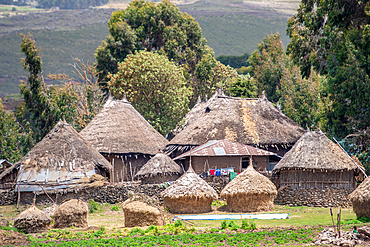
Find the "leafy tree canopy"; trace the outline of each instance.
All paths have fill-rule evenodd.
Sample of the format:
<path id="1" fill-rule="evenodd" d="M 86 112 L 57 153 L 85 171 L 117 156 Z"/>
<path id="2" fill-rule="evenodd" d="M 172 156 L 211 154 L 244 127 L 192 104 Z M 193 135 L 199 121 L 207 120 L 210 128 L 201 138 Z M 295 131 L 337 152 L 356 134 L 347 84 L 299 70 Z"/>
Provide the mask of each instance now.
<path id="1" fill-rule="evenodd" d="M 227 55 L 223 55 L 216 57 L 216 60 L 220 61 L 221 63 L 225 65 L 229 65 L 231 67 L 236 69 L 245 66 L 243 67 L 247 67 L 249 66 L 248 59 L 250 55 L 246 53 L 243 53 L 245 54 L 239 56 Z"/>
<path id="2" fill-rule="evenodd" d="M 257 88 L 255 80 L 248 75 L 242 75 L 238 76 L 238 78 L 231 83 L 230 88 L 229 90 L 232 97 L 252 98 L 256 98 L 257 96 L 257 92 L 258 88 Z"/>
<path id="3" fill-rule="evenodd" d="M 189 98 L 193 91 L 187 85 L 182 68 L 176 66 L 174 62 L 170 62 L 166 56 L 151 52 L 143 51 L 139 51 L 132 55 L 128 55 L 124 62 L 119 63 L 118 72 L 112 76 L 109 85 L 115 98 L 121 98 L 126 94 L 128 99 L 145 119 L 158 131 L 164 135 L 175 128 L 176 124 L 181 120 L 188 111 Z"/>

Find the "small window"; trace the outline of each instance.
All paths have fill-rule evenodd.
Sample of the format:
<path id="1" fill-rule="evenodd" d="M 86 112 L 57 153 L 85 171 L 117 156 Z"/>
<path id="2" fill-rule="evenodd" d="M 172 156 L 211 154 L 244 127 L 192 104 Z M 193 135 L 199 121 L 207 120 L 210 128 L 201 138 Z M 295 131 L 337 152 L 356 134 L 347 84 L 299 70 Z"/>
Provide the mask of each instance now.
<path id="1" fill-rule="evenodd" d="M 250 158 L 249 157 L 246 157 L 242 158 L 242 168 L 247 168 L 249 166 L 250 162 Z"/>
<path id="2" fill-rule="evenodd" d="M 206 107 L 205 113 L 209 113 L 211 111 L 209 107 Z"/>

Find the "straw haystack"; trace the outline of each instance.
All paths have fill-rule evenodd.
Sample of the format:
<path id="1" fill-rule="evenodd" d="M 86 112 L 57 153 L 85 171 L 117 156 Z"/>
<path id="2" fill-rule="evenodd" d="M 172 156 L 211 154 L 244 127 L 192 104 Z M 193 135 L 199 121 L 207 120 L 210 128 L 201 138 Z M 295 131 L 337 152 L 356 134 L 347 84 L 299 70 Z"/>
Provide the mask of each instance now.
<path id="1" fill-rule="evenodd" d="M 131 181 L 138 170 L 153 156 L 157 154 L 158 150 L 163 149 L 169 142 L 147 122 L 125 98 L 122 100 L 114 100 L 111 96 L 105 104 L 103 108 L 85 128 L 79 134 L 84 138 L 110 162 L 114 167 L 114 171 L 113 182 Z"/>
<path id="2" fill-rule="evenodd" d="M 222 93 L 217 93 L 206 102 L 198 102 L 186 116 L 184 125 L 177 130 L 177 133 L 166 148 L 167 153 L 175 152 L 177 156 L 195 146 L 201 145 L 210 140 L 217 140 L 226 139 L 248 145 L 252 145 L 258 147 L 274 152 L 282 156 L 305 132 L 297 123 L 287 117 L 270 103 L 263 94 L 261 98 L 246 99 L 246 98 L 227 97 Z"/>
<path id="3" fill-rule="evenodd" d="M 99 174 L 105 177 L 109 177 L 112 167 L 107 160 L 89 145 L 75 130 L 71 125 L 64 121 L 59 121 L 51 131 L 38 143 L 34 146 L 30 152 L 14 165 L 20 168 L 19 175 L 16 182 L 21 184 L 19 185 L 20 191 L 42 191 L 40 184 L 42 184 L 44 189 L 62 189 L 73 186 L 83 177 L 89 177 L 95 174 Z"/>
<path id="4" fill-rule="evenodd" d="M 122 209 L 124 213 L 125 227 L 141 227 L 153 225 L 161 226 L 165 224 L 164 217 L 158 209 L 143 202 L 139 201 L 134 201 L 128 200 L 122 204 Z"/>
<path id="5" fill-rule="evenodd" d="M 14 227 L 20 230 L 22 230 L 26 233 L 33 233 L 45 231 L 49 228 L 52 222 L 52 218 L 45 214 L 34 205 L 29 208 L 21 213 L 15 218 L 14 223 Z"/>
<path id="6" fill-rule="evenodd" d="M 66 228 L 74 226 L 75 227 L 88 227 L 88 214 L 89 210 L 88 206 L 84 201 L 77 199 L 72 199 L 68 201 L 59 206 L 57 210 L 54 213 L 54 228 Z"/>
<path id="7" fill-rule="evenodd" d="M 178 179 L 183 173 L 183 169 L 170 158 L 170 157 L 163 153 L 158 153 L 143 166 L 135 176 L 141 180 L 143 184 L 151 184 L 156 183 L 158 184 L 170 181 L 174 181 Z"/>
<path id="8" fill-rule="evenodd" d="M 304 134 L 300 139 L 275 167 L 274 166 L 273 172 L 278 178 L 279 186 L 289 186 L 294 189 L 317 187 L 324 188 L 325 186 L 348 189 L 352 189 L 356 188 L 356 184 L 355 177 L 360 173 L 360 169 L 340 147 L 329 139 L 325 134 L 320 131 L 312 131 Z"/>
<path id="9" fill-rule="evenodd" d="M 354 212 L 356 213 L 357 217 L 367 217 L 369 220 L 370 218 L 370 177 L 367 177 L 356 189 L 356 190 L 352 192 L 349 196 L 350 201 L 351 200 Z"/>
<path id="10" fill-rule="evenodd" d="M 275 186 L 268 178 L 254 170 L 253 166 L 251 164 L 247 169 L 240 174 L 228 184 L 221 192 L 220 197 L 227 200 L 227 210 L 233 212 L 250 212 L 269 211 L 273 210 L 273 201 L 277 194 L 277 191 Z"/>
<path id="11" fill-rule="evenodd" d="M 216 191 L 201 178 L 195 173 L 191 166 L 185 174 L 184 174 L 177 180 L 165 190 L 162 193 L 163 201 L 165 206 L 169 209 L 171 213 L 203 213 L 211 211 L 211 207 L 212 201 L 218 199 Z"/>

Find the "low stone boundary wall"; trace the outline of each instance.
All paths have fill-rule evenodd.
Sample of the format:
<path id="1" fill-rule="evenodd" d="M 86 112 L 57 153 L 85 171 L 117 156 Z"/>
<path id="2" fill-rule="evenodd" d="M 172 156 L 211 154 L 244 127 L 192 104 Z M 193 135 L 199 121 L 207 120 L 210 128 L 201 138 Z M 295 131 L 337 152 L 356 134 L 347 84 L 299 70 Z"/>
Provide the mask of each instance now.
<path id="1" fill-rule="evenodd" d="M 274 202 L 276 204 L 292 206 L 299 206 L 322 207 L 348 207 L 353 206 L 347 196 L 353 191 L 351 190 L 331 188 L 327 187 L 323 189 L 321 188 L 312 188 L 297 190 L 292 189 L 288 187 L 283 187 L 278 190 L 278 194 Z"/>

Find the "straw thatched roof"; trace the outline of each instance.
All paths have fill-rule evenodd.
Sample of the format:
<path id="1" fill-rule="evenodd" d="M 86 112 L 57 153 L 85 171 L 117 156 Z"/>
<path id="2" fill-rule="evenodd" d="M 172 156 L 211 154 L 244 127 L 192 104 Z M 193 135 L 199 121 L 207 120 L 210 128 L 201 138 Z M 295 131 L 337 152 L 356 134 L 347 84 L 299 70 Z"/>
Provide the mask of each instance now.
<path id="1" fill-rule="evenodd" d="M 137 153 L 155 155 L 159 149 L 163 149 L 169 142 L 151 126 L 136 110 L 127 100 L 115 100 L 110 97 L 105 104 L 103 108 L 95 117 L 80 133 L 82 137 L 86 139 L 89 143 L 101 153 L 110 154 L 118 154 Z"/>
<path id="2" fill-rule="evenodd" d="M 191 166 L 190 166 L 187 172 L 184 174 L 170 186 L 162 192 L 162 197 L 167 197 L 172 199 L 183 198 L 185 197 L 190 198 L 207 198 L 215 200 L 218 198 L 217 192 L 201 178 L 195 173 Z"/>
<path id="3" fill-rule="evenodd" d="M 206 102 L 198 102 L 186 116 L 184 125 L 178 130 L 176 135 L 171 141 L 167 149 L 170 150 L 172 146 L 180 145 L 185 146 L 191 146 L 200 145 L 210 140 L 214 140 L 227 139 L 245 144 L 252 144 L 257 146 L 280 145 L 287 145 L 295 143 L 302 135 L 305 131 L 300 126 L 277 109 L 265 97 L 249 99 L 244 98 L 228 97 L 223 94 L 217 93 Z"/>
<path id="4" fill-rule="evenodd" d="M 94 174 L 102 172 L 109 175 L 112 167 L 108 161 L 103 156 L 90 146 L 90 144 L 83 139 L 70 124 L 61 120 L 55 126 L 42 140 L 33 147 L 31 151 L 15 164 L 14 168 L 21 167 L 19 172 L 18 181 L 25 185 L 24 189 L 33 191 L 34 189 L 41 190 L 37 183 L 46 182 L 46 186 L 59 186 L 66 184 L 84 177 L 89 177 Z M 30 185 L 34 184 L 34 188 Z"/>
<path id="5" fill-rule="evenodd" d="M 225 199 L 227 196 L 242 195 L 248 196 L 249 195 L 261 195 L 265 194 L 272 195 L 277 195 L 277 191 L 275 185 L 265 176 L 256 171 L 250 164 L 248 168 L 238 175 L 229 183 L 226 186 L 221 192 L 220 197 Z"/>
<path id="6" fill-rule="evenodd" d="M 349 198 L 351 201 L 355 201 L 354 200 L 359 202 L 366 203 L 370 203 L 370 177 L 368 177 L 349 195 Z"/>
<path id="7" fill-rule="evenodd" d="M 180 175 L 183 173 L 183 169 L 168 156 L 166 154 L 162 153 L 158 153 L 145 164 L 139 171 L 136 175 L 136 177 L 145 177 L 156 176 L 161 175 L 162 176 L 175 174 Z"/>
<path id="8" fill-rule="evenodd" d="M 311 131 L 304 134 L 296 143 L 292 148 L 274 168 L 273 171 L 275 173 L 281 170 L 296 169 L 325 170 L 358 170 L 358 168 L 350 158 L 338 145 L 333 142 L 321 131 Z"/>

